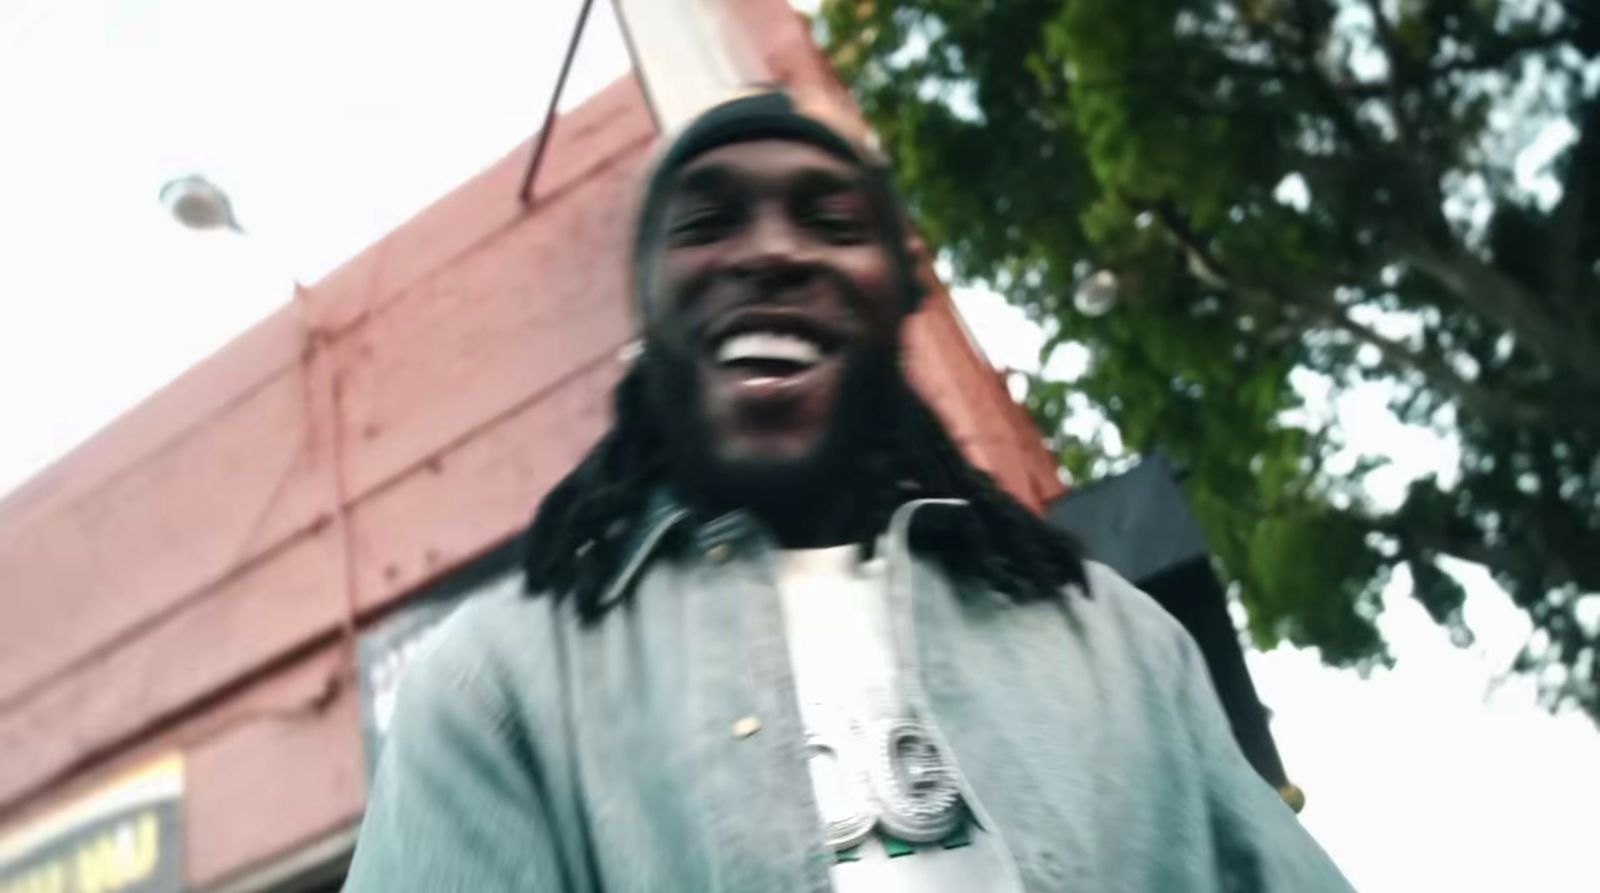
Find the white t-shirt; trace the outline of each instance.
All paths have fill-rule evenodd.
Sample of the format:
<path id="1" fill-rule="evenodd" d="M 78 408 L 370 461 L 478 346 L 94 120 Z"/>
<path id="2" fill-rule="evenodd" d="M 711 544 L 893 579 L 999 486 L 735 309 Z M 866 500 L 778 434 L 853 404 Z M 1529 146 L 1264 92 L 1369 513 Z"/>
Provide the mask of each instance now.
<path id="1" fill-rule="evenodd" d="M 883 719 L 909 715 L 897 669 L 894 641 L 881 561 L 859 562 L 857 546 L 851 546 L 779 552 L 778 579 L 784 610 L 786 635 L 801 717 L 808 733 L 831 742 L 850 737 L 850 731 Z M 854 852 L 855 859 L 836 863 L 831 872 L 834 889 L 840 893 L 918 891 L 995 891 L 998 880 L 1012 876 L 998 839 L 974 826 L 967 827 L 968 844 L 950 849 L 936 844 L 918 846 L 915 852 L 891 857 L 879 832 L 870 833 Z M 860 781 L 838 771 L 833 761 L 812 759 L 811 771 L 820 813 L 832 817 L 868 801 Z"/>

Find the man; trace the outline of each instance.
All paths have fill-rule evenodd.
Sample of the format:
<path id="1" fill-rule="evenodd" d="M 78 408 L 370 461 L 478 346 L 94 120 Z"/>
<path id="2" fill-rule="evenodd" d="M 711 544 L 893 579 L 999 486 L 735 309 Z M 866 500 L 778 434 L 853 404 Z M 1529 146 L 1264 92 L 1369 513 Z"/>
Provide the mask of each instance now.
<path id="1" fill-rule="evenodd" d="M 617 389 L 615 427 L 543 501 L 528 535 L 525 594 L 483 597 L 463 607 L 407 676 L 350 873 L 350 891 L 767 891 L 1346 890 L 1338 871 L 1238 752 L 1194 644 L 1163 610 L 1104 567 L 1083 561 L 1070 542 L 973 469 L 902 375 L 898 339 L 920 295 L 901 214 L 884 171 L 861 146 L 772 92 L 722 104 L 695 121 L 666 149 L 646 189 L 634 256 L 646 349 Z"/>

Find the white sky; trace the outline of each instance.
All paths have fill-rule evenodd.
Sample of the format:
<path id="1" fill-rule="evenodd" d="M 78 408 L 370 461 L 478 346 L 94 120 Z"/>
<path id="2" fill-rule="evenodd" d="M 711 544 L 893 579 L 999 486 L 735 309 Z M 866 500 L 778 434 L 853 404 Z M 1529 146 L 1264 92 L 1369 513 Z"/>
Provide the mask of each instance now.
<path id="1" fill-rule="evenodd" d="M 0 255 L 0 401 L 8 417 L 0 448 L 0 493 L 16 485 L 284 301 L 291 276 L 312 281 L 508 150 L 537 127 L 578 0 L 456 0 L 452 2 L 165 0 L 7 0 L 0 13 Z M 1539 713 L 1524 679 L 1492 688 L 1530 628 L 1482 573 L 1470 570 L 1469 618 L 1480 639 L 1472 649 L 1456 650 L 1395 582 L 1382 625 L 1400 664 L 1367 680 L 1321 668 L 1313 654 L 1284 648 L 1249 658 L 1289 773 L 1309 794 L 1304 820 L 1361 890 L 1594 890 L 1592 840 L 1600 794 L 1600 736 L 1582 717 Z M 1377 486 L 1391 495 L 1416 474 L 1450 463 L 1449 445 L 1432 434 L 1403 428 L 1383 410 L 1380 393 L 1362 392 L 1331 405 L 1355 434 L 1357 450 L 1396 454 L 1397 464 Z M 250 236 L 190 233 L 173 224 L 155 198 L 166 178 L 201 171 L 228 189 Z M 1041 333 L 995 295 L 963 290 L 957 300 L 997 365 L 1033 368 Z M 606 2 L 600 3 L 568 97 L 573 104 L 623 71 L 627 62 Z"/>

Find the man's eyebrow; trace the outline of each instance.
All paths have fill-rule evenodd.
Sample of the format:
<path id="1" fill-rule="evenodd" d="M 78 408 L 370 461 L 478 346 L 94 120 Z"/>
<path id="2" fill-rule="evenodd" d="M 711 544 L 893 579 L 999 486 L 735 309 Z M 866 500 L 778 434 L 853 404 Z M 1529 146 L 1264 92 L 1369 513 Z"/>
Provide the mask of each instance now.
<path id="1" fill-rule="evenodd" d="M 695 166 L 683 172 L 677 180 L 675 191 L 697 193 L 725 191 L 736 179 L 735 174 L 725 165 L 713 163 Z"/>
<path id="2" fill-rule="evenodd" d="M 846 192 L 858 191 L 864 188 L 864 179 L 859 172 L 852 170 L 838 170 L 827 168 L 809 168 L 799 172 L 794 176 L 792 186 L 795 191 L 813 195 L 829 195 Z"/>
<path id="3" fill-rule="evenodd" d="M 864 187 L 864 179 L 859 172 L 852 170 L 839 170 L 823 167 L 808 167 L 792 174 L 782 184 L 770 183 L 756 188 L 761 189 L 776 187 L 788 191 L 814 195 L 825 195 L 858 190 Z M 734 188 L 744 177 L 732 166 L 713 162 L 688 168 L 679 177 L 673 190 L 678 193 L 697 194 L 724 192 Z"/>

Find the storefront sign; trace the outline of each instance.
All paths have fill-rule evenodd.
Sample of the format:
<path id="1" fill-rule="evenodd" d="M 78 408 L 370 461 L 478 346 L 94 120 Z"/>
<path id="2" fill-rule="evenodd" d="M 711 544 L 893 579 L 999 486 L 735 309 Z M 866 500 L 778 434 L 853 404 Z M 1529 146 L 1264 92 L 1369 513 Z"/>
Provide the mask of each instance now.
<path id="1" fill-rule="evenodd" d="M 181 756 L 174 755 L 144 768 L 21 827 L 0 833 L 0 893 L 182 893 L 181 815 L 183 780 Z"/>
<path id="2" fill-rule="evenodd" d="M 501 574 L 475 586 L 455 586 L 447 591 L 417 599 L 363 633 L 357 645 L 365 756 L 369 779 L 376 766 L 382 745 L 391 723 L 404 670 L 427 645 L 449 614 L 467 598 L 509 587 L 521 587 L 520 574 Z"/>

